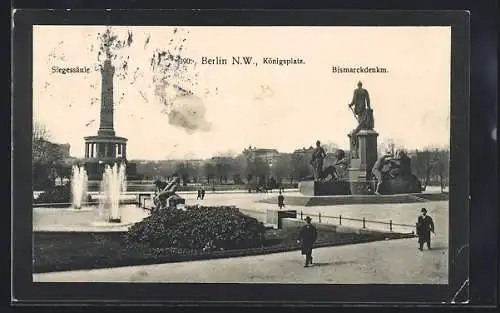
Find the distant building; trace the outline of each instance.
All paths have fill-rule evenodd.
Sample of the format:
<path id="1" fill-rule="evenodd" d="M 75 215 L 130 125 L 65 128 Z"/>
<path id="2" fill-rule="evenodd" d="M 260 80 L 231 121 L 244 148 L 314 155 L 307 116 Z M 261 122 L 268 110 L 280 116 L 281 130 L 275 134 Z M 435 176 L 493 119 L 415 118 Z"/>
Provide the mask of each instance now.
<path id="1" fill-rule="evenodd" d="M 314 151 L 314 147 L 311 146 L 307 148 L 304 147 L 299 149 L 294 150 L 293 154 L 304 154 L 308 155 L 313 153 Z"/>
<path id="2" fill-rule="evenodd" d="M 280 155 L 279 151 L 275 149 L 263 148 L 257 148 L 250 146 L 248 147 L 250 148 L 244 149 L 243 154 L 250 160 L 254 160 L 258 158 L 265 162 L 270 166 L 273 166 L 277 161 L 280 156 Z"/>
<path id="3" fill-rule="evenodd" d="M 304 147 L 299 149 L 295 150 L 292 155 L 299 155 L 303 156 L 307 159 L 311 159 L 315 148 L 311 146 L 307 148 Z M 327 152 L 326 156 L 324 160 L 324 165 L 325 167 L 333 164 L 336 162 L 336 151 L 334 152 Z M 347 156 L 349 152 L 349 151 L 344 150 Z"/>
<path id="4" fill-rule="evenodd" d="M 198 167 L 203 165 L 205 161 L 206 160 L 200 159 L 189 159 L 191 160 L 186 160 L 185 163 L 186 163 L 193 167 Z"/>

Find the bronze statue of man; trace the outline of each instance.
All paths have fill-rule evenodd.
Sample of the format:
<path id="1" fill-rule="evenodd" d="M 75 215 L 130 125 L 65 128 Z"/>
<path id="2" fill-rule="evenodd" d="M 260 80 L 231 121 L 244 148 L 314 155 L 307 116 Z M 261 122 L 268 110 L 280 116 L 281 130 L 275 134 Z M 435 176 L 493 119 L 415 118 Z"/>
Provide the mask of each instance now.
<path id="1" fill-rule="evenodd" d="M 360 80 L 357 85 L 358 88 L 354 90 L 353 98 L 351 102 L 348 106 L 353 112 L 358 123 L 357 127 L 352 131 L 350 135 L 351 143 L 351 152 L 353 153 L 353 157 L 357 159 L 358 142 L 357 138 L 357 134 L 360 130 L 367 129 L 365 130 L 373 129 L 374 126 L 373 111 L 370 104 L 370 99 L 368 91 L 362 87 L 362 83 Z"/>
<path id="2" fill-rule="evenodd" d="M 314 178 L 316 181 L 320 179 L 322 173 L 323 167 L 323 162 L 326 157 L 326 153 L 324 149 L 321 146 L 321 144 L 319 140 L 316 143 L 316 147 L 313 152 L 311 162 L 312 167 L 313 165 L 313 172 Z"/>

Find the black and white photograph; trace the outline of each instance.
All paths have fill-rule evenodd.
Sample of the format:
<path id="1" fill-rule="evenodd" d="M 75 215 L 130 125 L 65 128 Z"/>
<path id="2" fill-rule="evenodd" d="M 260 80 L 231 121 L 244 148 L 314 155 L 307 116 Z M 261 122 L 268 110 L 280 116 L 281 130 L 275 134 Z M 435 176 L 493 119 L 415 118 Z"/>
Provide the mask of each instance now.
<path id="1" fill-rule="evenodd" d="M 33 26 L 33 130 L 32 134 L 33 236 L 33 282 L 208 283 L 336 284 L 420 284 L 443 285 L 449 284 L 449 206 L 451 78 L 451 26 L 382 27 L 310 27 L 42 25 Z"/>

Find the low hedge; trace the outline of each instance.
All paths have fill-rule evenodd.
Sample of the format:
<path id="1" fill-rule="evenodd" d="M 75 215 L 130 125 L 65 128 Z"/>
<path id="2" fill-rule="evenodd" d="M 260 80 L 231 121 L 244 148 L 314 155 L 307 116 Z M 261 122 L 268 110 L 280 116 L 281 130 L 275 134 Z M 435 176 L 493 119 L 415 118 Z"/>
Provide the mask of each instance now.
<path id="1" fill-rule="evenodd" d="M 132 226 L 125 236 L 129 245 L 144 245 L 157 248 L 178 248 L 206 250 L 224 250 L 243 249 L 259 247 L 263 246 L 263 236 L 265 229 L 263 223 L 238 211 L 235 207 L 220 207 L 188 206 L 185 211 L 173 209 L 156 210 L 149 216 L 140 222 Z"/>
<path id="2" fill-rule="evenodd" d="M 245 249 L 217 251 L 205 251 L 198 249 L 176 248 L 156 248 L 145 245 L 130 246 L 122 233 L 49 232 L 34 232 L 34 260 L 33 269 L 34 273 L 104 268 L 188 261 L 257 255 L 299 250 L 301 246 L 295 242 L 299 228 L 283 230 L 268 230 L 265 234 L 264 247 Z M 354 234 L 319 231 L 315 247 L 323 247 L 368 242 L 380 240 L 410 238 L 414 237 L 413 235 L 393 233 L 389 234 Z"/>

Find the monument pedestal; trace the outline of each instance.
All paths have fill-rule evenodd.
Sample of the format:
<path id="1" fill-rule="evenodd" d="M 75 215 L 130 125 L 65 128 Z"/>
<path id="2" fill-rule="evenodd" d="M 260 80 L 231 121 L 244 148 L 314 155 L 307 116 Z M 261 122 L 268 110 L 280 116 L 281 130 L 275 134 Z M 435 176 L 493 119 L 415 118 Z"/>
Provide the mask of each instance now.
<path id="1" fill-rule="evenodd" d="M 350 162 L 350 166 L 348 170 L 349 174 L 350 190 L 352 195 L 360 195 L 371 194 L 373 193 L 373 189 L 371 177 L 371 171 L 373 166 L 377 159 L 377 141 L 378 133 L 373 130 L 360 130 L 357 135 L 358 144 L 357 147 L 357 153 L 352 154 Z"/>
<path id="2" fill-rule="evenodd" d="M 125 163 L 126 165 L 125 172 L 126 170 L 126 180 L 134 180 L 137 176 L 136 163 L 121 159 L 113 158 L 103 158 L 99 159 L 94 158 L 94 159 L 84 159 L 84 165 L 88 175 L 88 179 L 91 181 L 101 181 L 103 177 L 104 169 L 106 165 L 112 166 L 116 163 Z"/>
<path id="3" fill-rule="evenodd" d="M 304 181 L 300 181 L 298 185 L 300 193 L 311 196 L 321 196 L 342 195 L 346 195 L 350 194 L 350 187 L 348 181 L 321 181 L 308 180 Z"/>

